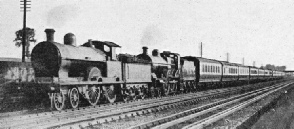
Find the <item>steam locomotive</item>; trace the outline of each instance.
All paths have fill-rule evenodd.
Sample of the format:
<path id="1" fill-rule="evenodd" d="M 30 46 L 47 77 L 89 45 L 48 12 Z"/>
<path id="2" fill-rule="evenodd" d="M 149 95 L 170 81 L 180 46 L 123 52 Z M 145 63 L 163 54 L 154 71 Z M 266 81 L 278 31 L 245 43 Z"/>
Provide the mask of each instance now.
<path id="1" fill-rule="evenodd" d="M 39 43 L 32 49 L 31 60 L 35 73 L 35 79 L 38 84 L 47 87 L 50 100 L 51 106 L 58 110 L 62 110 L 68 107 L 73 108 L 79 107 L 81 101 L 87 102 L 91 105 L 95 105 L 102 102 L 107 102 L 112 103 L 116 101 L 127 101 L 137 99 L 143 99 L 147 97 L 157 97 L 188 92 L 210 88 L 216 88 L 244 83 L 279 79 L 284 76 L 285 72 L 266 70 L 254 67 L 199 57 L 187 56 L 180 56 L 180 54 L 167 51 L 160 53 L 157 49 L 153 50 L 151 54 L 148 54 L 148 48 L 143 46 L 143 51 L 140 55 L 116 54 L 116 48 L 121 47 L 112 42 L 90 40 L 80 46 L 76 46 L 76 40 L 74 34 L 69 33 L 64 36 L 64 44 L 54 42 L 54 29 L 45 29 L 47 40 Z"/>

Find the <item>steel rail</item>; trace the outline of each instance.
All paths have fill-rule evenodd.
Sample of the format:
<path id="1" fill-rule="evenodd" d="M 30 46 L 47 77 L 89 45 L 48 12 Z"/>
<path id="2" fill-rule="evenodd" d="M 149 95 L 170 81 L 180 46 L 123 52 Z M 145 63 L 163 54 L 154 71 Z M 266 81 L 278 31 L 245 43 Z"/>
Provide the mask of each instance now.
<path id="1" fill-rule="evenodd" d="M 170 107 L 172 105 L 179 102 L 179 101 L 184 102 L 193 99 L 198 98 L 198 101 L 202 100 L 204 100 L 198 97 L 200 97 L 208 99 L 209 96 L 215 96 L 217 95 L 213 93 L 217 93 L 218 95 L 230 93 L 234 91 L 236 92 L 243 89 L 239 87 L 234 90 L 231 90 L 235 88 L 224 89 L 212 90 L 210 94 L 208 94 L 208 91 L 204 92 L 202 96 L 198 94 L 191 94 L 191 96 L 180 96 L 178 99 L 168 98 L 168 102 L 167 100 L 158 102 L 152 102 L 152 104 L 148 105 L 141 105 L 137 107 L 133 107 L 130 109 L 132 110 L 128 109 L 122 111 L 112 112 L 112 117 L 109 113 L 103 114 L 92 114 L 90 117 L 86 115 L 76 118 L 65 120 L 67 119 L 62 119 L 62 121 L 58 121 L 47 123 L 49 124 L 43 124 L 42 122 L 42 128 L 54 127 L 58 127 L 62 126 L 67 125 L 70 123 L 74 123 L 81 122 L 87 120 L 87 121 L 94 120 L 98 121 L 91 123 L 94 124 L 101 123 L 110 121 L 127 117 L 139 115 L 144 113 L 153 112 L 157 110 L 159 110 Z M 97 120 L 97 119 L 101 118 L 103 115 L 104 117 L 111 116 L 107 118 L 101 120 Z M 53 125 L 55 124 L 57 126 L 52 126 L 53 123 Z"/>
<path id="2" fill-rule="evenodd" d="M 140 124 L 135 126 L 130 127 L 128 128 L 133 129 L 140 128 L 138 129 L 145 128 L 149 128 L 157 125 L 157 124 L 169 122 L 173 120 L 177 119 L 181 117 L 187 116 L 189 114 L 202 111 L 203 110 L 210 108 L 214 106 L 219 105 L 223 103 L 232 101 L 233 99 L 240 98 L 240 97 L 248 95 L 256 92 L 268 89 L 272 87 L 275 87 L 283 85 L 284 84 L 278 84 L 280 85 L 276 85 L 269 87 L 267 87 L 253 91 L 243 94 L 235 96 L 216 102 L 215 102 L 208 104 L 204 105 L 200 107 L 195 108 L 181 112 L 168 116 L 151 121 Z M 159 126 L 159 128 L 164 128 L 169 127 L 169 123 L 168 126 L 164 126 L 164 125 Z M 182 122 L 180 119 L 178 122 Z M 173 121 L 173 123 L 171 124 L 177 123 Z"/>
<path id="3" fill-rule="evenodd" d="M 244 86 L 236 88 L 237 87 L 231 88 L 214 90 L 192 93 L 163 97 L 158 99 L 158 98 L 135 101 L 127 103 L 117 104 L 107 104 L 104 106 L 96 106 L 88 108 L 84 108 L 81 110 L 67 110 L 63 112 L 58 111 L 52 112 L 40 113 L 36 115 L 30 115 L 19 117 L 7 119 L 0 121 L 0 123 L 7 125 L 6 127 L 33 127 L 37 125 L 49 125 L 53 123 L 56 125 L 56 123 L 63 125 L 67 119 L 67 122 L 73 122 L 82 121 L 86 119 L 91 120 L 109 116 L 109 115 L 120 114 L 125 114 L 126 116 L 136 114 L 136 109 L 137 111 L 141 110 L 146 109 L 145 111 L 151 111 L 146 108 L 157 106 L 167 105 L 188 99 L 191 99 L 192 95 L 194 98 L 205 97 L 204 95 L 213 95 L 213 93 L 226 92 L 232 92 L 232 90 L 236 92 L 241 89 L 245 87 L 246 88 L 252 88 L 249 86 Z M 117 117 L 123 117 L 122 115 Z"/>
<path id="4" fill-rule="evenodd" d="M 270 90 L 274 88 L 279 87 L 283 85 L 289 86 L 288 85 L 288 84 L 292 84 L 294 82 L 289 82 L 289 83 L 277 85 L 274 86 L 269 89 L 265 89 L 265 91 L 258 91 L 257 93 L 253 93 L 247 96 L 242 97 L 238 99 L 224 103 L 214 107 L 206 109 L 196 113 L 188 115 L 183 116 L 185 117 L 178 118 L 174 120 L 167 122 L 158 126 L 154 127 L 154 129 L 165 128 L 167 128 L 178 124 L 183 122 L 188 121 L 192 119 L 208 113 L 224 107 L 240 101 L 257 95 Z M 194 109 L 197 110 L 197 108 Z"/>
<path id="5" fill-rule="evenodd" d="M 53 121 L 49 123 L 46 124 L 42 123 L 42 126 L 36 127 L 38 128 L 42 127 L 43 128 L 47 128 L 54 127 L 52 128 L 59 127 L 64 125 L 68 125 L 70 123 L 74 123 L 86 121 L 95 120 L 99 121 L 99 123 L 101 123 L 123 118 L 127 117 L 134 116 L 149 112 L 155 112 L 153 111 L 164 109 L 174 104 L 180 102 L 178 101 L 184 102 L 188 100 L 198 98 L 198 101 L 203 100 L 203 98 L 207 99 L 207 97 L 212 96 L 216 96 L 216 94 L 209 94 L 205 96 L 197 96 L 183 97 L 176 99 L 171 100 L 167 101 L 155 102 L 151 103 L 153 104 L 143 105 L 135 107 L 126 108 L 122 110 L 121 109 L 116 111 L 101 113 L 98 114 L 94 113 L 89 115 L 85 115 L 74 118 L 68 119 L 62 119 L 62 121 Z M 104 118 L 100 120 L 96 120 L 100 118 Z M 226 93 L 230 91 L 225 92 Z M 224 94 L 223 91 L 222 94 Z M 222 93 L 217 93 L 220 94 Z M 158 109 L 155 108 L 160 108 Z"/>
<path id="6" fill-rule="evenodd" d="M 178 99 L 183 97 L 183 96 L 188 98 L 191 96 L 199 96 L 213 94 L 215 91 L 215 93 L 220 92 L 232 91 L 232 88 L 228 88 L 230 89 L 224 89 L 212 90 L 201 92 L 191 93 L 178 95 L 174 96 L 170 96 L 166 97 L 142 100 L 131 102 L 122 103 L 122 105 L 117 104 L 117 105 L 112 104 L 108 105 L 99 106 L 88 108 L 82 108 L 74 110 L 58 111 L 46 112 L 34 114 L 28 114 L 23 116 L 13 117 L 12 117 L 5 119 L 6 122 L 10 120 L 10 121 L 14 121 L 21 120 L 28 118 L 32 119 L 40 117 L 44 118 L 45 117 L 58 117 L 59 113 L 62 117 L 63 116 L 67 114 L 72 114 L 73 111 L 93 111 L 94 108 L 96 111 L 111 111 L 115 109 L 119 109 L 128 108 L 131 106 L 135 107 L 136 106 L 142 106 L 142 104 L 146 104 L 144 105 L 150 104 L 155 102 L 159 102 L 169 100 L 172 98 L 169 97 L 173 97 L 172 99 Z M 234 90 L 238 90 L 240 89 L 236 89 Z M 104 108 L 107 107 L 107 109 Z M 133 105 L 130 105 L 131 104 Z"/>
<path id="7" fill-rule="evenodd" d="M 204 119 L 198 122 L 193 123 L 182 128 L 185 129 L 201 129 L 208 125 L 213 123 L 233 113 L 246 107 L 255 102 L 260 100 L 265 97 L 286 87 L 290 85 L 291 84 L 288 84 L 284 86 L 265 93 L 253 98 L 239 104 L 216 114 Z"/>
<path id="8" fill-rule="evenodd" d="M 103 120 L 95 119 L 91 120 L 82 122 L 77 122 L 76 120 L 76 123 L 72 122 L 73 121 L 66 123 L 68 124 L 62 125 L 61 124 L 58 126 L 51 126 L 51 128 L 59 128 L 63 127 L 74 128 L 81 128 L 88 127 L 93 125 L 100 124 L 106 122 L 111 122 L 111 121 L 120 119 L 126 117 L 125 115 L 124 117 L 124 113 L 123 115 L 113 116 L 108 119 L 105 120 L 101 119 Z M 147 109 L 146 111 L 142 110 L 138 112 L 133 112 L 127 113 L 127 116 L 134 116 L 141 115 L 147 113 L 152 112 L 152 110 L 156 110 L 154 109 Z M 171 106 L 173 108 L 180 105 L 179 103 L 179 105 L 175 105 Z M 41 126 L 45 128 L 46 128 L 50 127 L 46 125 L 47 126 Z M 187 104 L 191 104 L 192 100 L 191 102 L 184 103 Z M 167 108 L 169 107 L 164 107 L 160 106 L 163 108 Z M 155 109 L 157 110 L 161 110 L 162 109 Z M 195 102 L 196 101 L 192 102 L 195 103 Z"/>

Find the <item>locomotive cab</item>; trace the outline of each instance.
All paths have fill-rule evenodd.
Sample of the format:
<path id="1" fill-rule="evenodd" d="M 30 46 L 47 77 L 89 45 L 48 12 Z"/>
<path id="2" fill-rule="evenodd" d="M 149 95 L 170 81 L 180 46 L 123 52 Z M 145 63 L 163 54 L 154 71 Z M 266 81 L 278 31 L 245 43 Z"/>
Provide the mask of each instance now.
<path id="1" fill-rule="evenodd" d="M 116 53 L 116 48 L 120 47 L 118 48 L 122 47 L 112 42 L 104 41 L 95 41 L 89 40 L 89 41 L 83 44 L 82 46 L 89 47 L 93 47 L 102 51 L 106 54 L 106 60 L 111 61 L 115 61 L 117 60 Z"/>

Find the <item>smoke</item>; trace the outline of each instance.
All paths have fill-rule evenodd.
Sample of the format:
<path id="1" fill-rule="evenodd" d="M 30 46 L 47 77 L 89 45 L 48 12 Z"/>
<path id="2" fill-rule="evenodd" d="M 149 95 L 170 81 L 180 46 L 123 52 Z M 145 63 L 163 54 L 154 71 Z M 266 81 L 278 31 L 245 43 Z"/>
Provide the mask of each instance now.
<path id="1" fill-rule="evenodd" d="M 164 41 L 165 36 L 164 35 L 160 29 L 159 29 L 158 25 L 150 25 L 148 26 L 144 29 L 143 34 L 141 40 L 141 44 L 144 46 L 152 46 L 160 44 L 163 40 Z"/>
<path id="2" fill-rule="evenodd" d="M 67 22 L 75 19 L 78 15 L 78 7 L 75 5 L 60 5 L 62 6 L 58 6 L 52 9 L 48 12 L 47 25 L 54 27 L 60 27 L 64 26 Z"/>

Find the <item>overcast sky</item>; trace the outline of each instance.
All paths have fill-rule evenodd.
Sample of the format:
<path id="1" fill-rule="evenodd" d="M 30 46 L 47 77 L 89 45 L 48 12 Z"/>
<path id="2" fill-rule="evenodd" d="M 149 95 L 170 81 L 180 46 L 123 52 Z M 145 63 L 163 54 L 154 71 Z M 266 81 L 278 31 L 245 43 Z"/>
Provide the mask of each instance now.
<path id="1" fill-rule="evenodd" d="M 27 26 L 36 29 L 36 38 L 38 42 L 45 40 L 45 35 L 44 30 L 47 28 L 54 28 L 56 32 L 55 35 L 55 41 L 62 43 L 63 37 L 66 33 L 71 32 L 75 34 L 77 38 L 77 44 L 81 45 L 89 39 L 107 41 L 111 41 L 123 46 L 118 52 L 134 54 L 141 53 L 141 46 L 149 46 L 149 54 L 154 47 L 161 51 L 166 50 L 179 53 L 183 56 L 191 55 L 194 56 L 200 56 L 199 46 L 202 41 L 203 45 L 203 57 L 221 60 L 226 60 L 226 53 L 230 53 L 230 62 L 241 63 L 244 56 L 246 65 L 252 65 L 254 60 L 258 67 L 265 64 L 286 65 L 288 70 L 294 70 L 294 0 L 195 0 L 32 0 L 31 10 L 27 15 Z M 20 11 L 20 4 L 19 0 L 0 0 L 0 57 L 21 57 L 21 48 L 16 48 L 13 42 L 15 35 L 15 31 L 22 28 L 22 21 L 23 15 Z"/>

